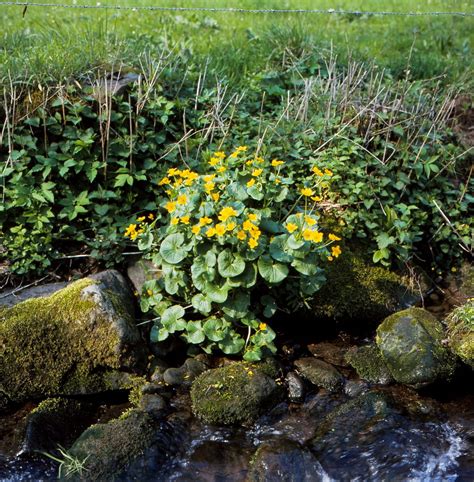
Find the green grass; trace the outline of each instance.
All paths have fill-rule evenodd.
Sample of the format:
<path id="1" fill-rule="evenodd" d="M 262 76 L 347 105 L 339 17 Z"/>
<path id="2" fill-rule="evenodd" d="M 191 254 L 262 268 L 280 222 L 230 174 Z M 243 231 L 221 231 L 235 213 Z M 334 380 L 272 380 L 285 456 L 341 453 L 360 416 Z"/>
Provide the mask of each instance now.
<path id="1" fill-rule="evenodd" d="M 79 76 L 99 65 L 121 62 L 132 66 L 137 64 L 140 54 L 147 51 L 156 56 L 163 46 L 173 47 L 191 62 L 200 67 L 208 61 L 210 69 L 243 85 L 256 73 L 280 67 L 272 64 L 272 57 L 281 62 L 281 54 L 288 45 L 294 53 L 309 53 L 321 48 L 335 51 L 344 62 L 350 55 L 360 60 L 374 61 L 396 77 L 405 76 L 408 64 L 411 78 L 428 78 L 445 74 L 448 81 L 457 80 L 473 63 L 474 35 L 474 18 L 444 17 L 396 17 L 321 15 L 303 14 L 169 13 L 139 11 L 75 10 L 52 8 L 30 7 L 22 18 L 23 7 L 2 7 L 0 22 L 0 78 L 44 83 Z M 406 11 L 414 9 L 413 2 L 408 0 L 340 0 L 336 2 L 327 0 L 279 0 L 165 0 L 158 3 L 163 6 L 206 6 L 256 8 L 330 8 Z M 467 1 L 431 0 L 417 3 L 416 11 L 472 11 L 472 3 Z M 157 4 L 149 0 L 117 0 L 107 3 L 134 6 Z M 92 0 L 78 0 L 78 3 L 95 4 Z"/>

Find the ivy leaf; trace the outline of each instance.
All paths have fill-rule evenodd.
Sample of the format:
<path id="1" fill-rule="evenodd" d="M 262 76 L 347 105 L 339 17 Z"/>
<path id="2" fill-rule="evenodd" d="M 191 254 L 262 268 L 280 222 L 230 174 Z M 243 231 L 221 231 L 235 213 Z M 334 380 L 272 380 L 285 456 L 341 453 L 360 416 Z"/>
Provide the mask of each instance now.
<path id="1" fill-rule="evenodd" d="M 169 333 L 165 328 L 161 327 L 161 328 L 156 325 L 152 327 L 150 334 L 150 339 L 152 343 L 155 343 L 166 340 L 169 336 Z"/>
<path id="2" fill-rule="evenodd" d="M 390 236 L 386 233 L 381 233 L 376 239 L 379 249 L 382 250 L 392 244 L 396 241 L 394 237 Z"/>
<path id="3" fill-rule="evenodd" d="M 258 200 L 262 200 L 264 196 L 264 194 L 261 190 L 257 185 L 255 185 L 247 189 L 247 192 L 252 199 Z"/>
<path id="4" fill-rule="evenodd" d="M 243 359 L 250 362 L 256 362 L 261 360 L 262 358 L 262 350 L 258 347 L 254 347 L 252 348 L 247 350 L 244 354 Z"/>
<path id="5" fill-rule="evenodd" d="M 186 334 L 184 335 L 188 342 L 192 344 L 200 344 L 205 340 L 206 336 L 203 330 L 202 325 L 200 321 L 191 321 L 187 323 L 186 330 Z"/>
<path id="6" fill-rule="evenodd" d="M 208 339 L 214 342 L 218 342 L 223 340 L 227 336 L 228 332 L 229 325 L 224 320 L 213 317 L 209 319 L 205 322 L 203 326 L 203 330 L 205 334 Z"/>
<path id="7" fill-rule="evenodd" d="M 243 273 L 245 269 L 245 262 L 243 258 L 238 254 L 233 253 L 228 249 L 226 249 L 220 253 L 219 253 L 217 261 L 218 265 L 218 271 L 221 276 L 225 278 L 229 278 L 237 276 Z"/>
<path id="8" fill-rule="evenodd" d="M 227 300 L 228 294 L 230 287 L 226 284 L 219 286 L 215 284 L 211 283 L 207 283 L 204 291 L 205 291 L 208 298 L 212 301 L 218 303 L 223 303 Z"/>
<path id="9" fill-rule="evenodd" d="M 227 355 L 236 354 L 240 353 L 245 346 L 245 342 L 243 338 L 237 335 L 231 336 L 227 335 L 224 339 L 218 343 L 218 347 Z"/>
<path id="10" fill-rule="evenodd" d="M 143 234 L 140 237 L 138 241 L 138 249 L 141 251 L 145 251 L 149 249 L 152 245 L 154 238 L 152 232 L 148 231 Z"/>
<path id="11" fill-rule="evenodd" d="M 284 264 L 273 261 L 270 256 L 266 255 L 259 258 L 258 263 L 258 269 L 260 274 L 264 280 L 271 284 L 276 284 L 281 282 L 288 276 L 289 270 L 288 266 Z"/>
<path id="12" fill-rule="evenodd" d="M 167 329 L 169 333 L 173 333 L 177 331 L 183 330 L 186 326 L 186 322 L 182 319 L 185 313 L 185 310 L 181 306 L 177 305 L 173 305 L 164 311 L 161 317 L 161 323 L 165 329 Z"/>
<path id="13" fill-rule="evenodd" d="M 186 257 L 187 253 L 183 246 L 184 240 L 184 236 L 180 233 L 175 233 L 167 236 L 162 242 L 160 248 L 160 253 L 163 259 L 167 262 L 171 264 L 177 264 L 181 262 Z"/>
<path id="14" fill-rule="evenodd" d="M 238 287 L 249 288 L 253 287 L 256 283 L 257 277 L 257 267 L 255 263 L 247 263 L 244 272 L 238 276 L 228 279 L 227 282 L 230 287 Z"/>
<path id="15" fill-rule="evenodd" d="M 264 307 L 265 307 L 264 310 L 263 315 L 268 318 L 271 318 L 276 312 L 278 307 L 277 306 L 276 301 L 273 297 L 268 295 L 265 295 L 261 297 L 261 302 Z"/>
<path id="16" fill-rule="evenodd" d="M 228 298 L 222 308 L 225 314 L 234 319 L 238 319 L 243 318 L 247 314 L 250 303 L 250 294 L 247 292 L 237 291 L 232 297 Z"/>
<path id="17" fill-rule="evenodd" d="M 208 298 L 203 294 L 199 293 L 200 294 L 196 294 L 192 299 L 191 302 L 194 308 L 202 314 L 206 315 L 210 313 L 212 309 L 212 303 L 210 299 Z"/>

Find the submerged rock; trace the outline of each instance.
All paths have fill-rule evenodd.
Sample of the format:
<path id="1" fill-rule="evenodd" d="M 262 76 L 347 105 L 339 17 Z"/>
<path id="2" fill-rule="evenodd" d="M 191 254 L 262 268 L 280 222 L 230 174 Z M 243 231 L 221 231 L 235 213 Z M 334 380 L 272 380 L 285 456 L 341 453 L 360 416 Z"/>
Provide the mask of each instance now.
<path id="1" fill-rule="evenodd" d="M 296 360 L 294 363 L 300 375 L 318 387 L 323 388 L 329 391 L 339 391 L 343 386 L 344 382 L 344 378 L 336 368 L 324 361 L 309 357 Z"/>
<path id="2" fill-rule="evenodd" d="M 220 368 L 208 370 L 194 380 L 191 391 L 193 413 L 207 423 L 229 425 L 253 422 L 265 409 L 270 408 L 281 399 L 282 390 L 271 377 L 263 373 L 253 365 L 239 361 Z"/>
<path id="3" fill-rule="evenodd" d="M 399 275 L 383 267 L 374 265 L 364 260 L 362 256 L 353 252 L 347 251 L 330 265 L 326 272 L 327 281 L 314 297 L 312 302 L 313 312 L 317 317 L 347 320 L 362 320 L 366 322 L 378 322 L 385 317 L 400 310 L 411 306 L 420 299 L 420 293 L 412 287 L 409 277 Z"/>
<path id="4" fill-rule="evenodd" d="M 321 465 L 313 454 L 308 450 L 296 442 L 285 439 L 276 439 L 260 445 L 252 460 L 250 472 L 247 481 L 252 482 L 313 482 L 329 480 Z"/>
<path id="5" fill-rule="evenodd" d="M 346 354 L 346 359 L 351 366 L 355 369 L 360 378 L 371 383 L 380 384 L 387 384 L 393 382 L 393 378 L 378 348 L 375 344 L 351 348 Z"/>
<path id="6" fill-rule="evenodd" d="M 446 321 L 449 346 L 454 353 L 465 363 L 474 369 L 474 297 L 463 305 L 453 310 L 448 317 Z"/>
<path id="7" fill-rule="evenodd" d="M 442 325 L 433 315 L 421 308 L 411 308 L 395 314 L 385 319 L 377 329 L 376 342 L 392 376 L 397 382 L 420 387 L 451 376 L 454 370 L 455 364 L 454 358 L 443 344 L 444 334 Z"/>
<path id="8" fill-rule="evenodd" d="M 2 361 L 0 365 L 0 392 L 5 394 L 12 403 L 52 396 L 84 394 L 120 388 L 130 382 L 130 374 L 120 372 L 121 369 L 133 370 L 140 366 L 145 354 L 141 337 L 135 325 L 133 297 L 124 278 L 117 271 L 107 271 L 95 276 L 77 281 L 47 297 L 30 299 L 12 307 L 0 310 L 0 342 Z"/>

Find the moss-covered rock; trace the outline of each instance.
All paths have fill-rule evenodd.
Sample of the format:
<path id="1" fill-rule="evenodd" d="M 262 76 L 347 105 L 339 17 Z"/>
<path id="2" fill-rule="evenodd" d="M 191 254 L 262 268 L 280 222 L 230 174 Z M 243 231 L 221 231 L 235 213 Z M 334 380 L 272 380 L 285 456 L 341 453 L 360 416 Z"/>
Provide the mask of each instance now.
<path id="1" fill-rule="evenodd" d="M 193 413 L 207 423 L 229 425 L 233 424 L 250 423 L 260 415 L 264 409 L 268 408 L 280 401 L 282 390 L 273 379 L 260 371 L 253 365 L 246 363 L 238 362 L 219 368 L 209 370 L 200 375 L 193 383 L 191 391 Z"/>
<path id="2" fill-rule="evenodd" d="M 344 383 L 344 378 L 336 368 L 326 362 L 310 357 L 306 357 L 295 361 L 295 365 L 301 376 L 316 386 L 332 392 L 341 389 Z"/>
<path id="3" fill-rule="evenodd" d="M 375 344 L 358 347 L 354 347 L 347 351 L 346 356 L 347 361 L 356 371 L 360 378 L 371 383 L 382 384 L 387 384 L 393 381 L 393 378 L 378 348 Z"/>
<path id="4" fill-rule="evenodd" d="M 366 322 L 378 322 L 387 316 L 397 311 L 408 307 L 415 303 L 420 297 L 419 291 L 413 289 L 409 277 L 400 275 L 380 266 L 376 266 L 365 260 L 363 256 L 347 250 L 341 256 L 328 265 L 326 273 L 327 281 L 323 287 L 315 295 L 311 303 L 312 309 L 316 317 L 340 320 L 362 320 Z"/>
<path id="5" fill-rule="evenodd" d="M 159 468 L 175 449 L 173 441 L 173 427 L 165 422 L 159 420 L 147 413 L 137 410 L 131 410 L 124 416 L 104 424 L 97 424 L 90 427 L 79 437 L 69 451 L 70 455 L 80 461 L 84 461 L 84 471 L 80 474 L 75 474 L 72 480 L 103 481 L 128 480 L 152 480 Z"/>
<path id="6" fill-rule="evenodd" d="M 448 339 L 451 350 L 465 363 L 469 365 L 474 369 L 474 298 L 472 298 L 463 305 L 453 310 L 448 317 L 446 321 L 448 329 Z"/>
<path id="7" fill-rule="evenodd" d="M 31 299 L 0 311 L 0 343 L 1 353 L 0 376 L 0 389 L 13 403 L 52 396 L 90 393 L 122 387 L 123 376 L 128 379 L 128 374 L 121 374 L 120 369 L 125 368 L 129 370 L 137 366 L 144 355 L 142 341 L 134 322 L 133 297 L 123 277 L 116 271 L 108 271 L 96 276 L 75 282 L 48 297 Z"/>
<path id="8" fill-rule="evenodd" d="M 398 382 L 419 387 L 432 383 L 438 380 L 449 378 L 454 369 L 455 361 L 448 349 L 443 345 L 444 335 L 443 326 L 435 317 L 425 310 L 420 308 L 411 308 L 392 315 L 384 320 L 377 329 L 376 343 L 384 359 L 393 378 Z"/>

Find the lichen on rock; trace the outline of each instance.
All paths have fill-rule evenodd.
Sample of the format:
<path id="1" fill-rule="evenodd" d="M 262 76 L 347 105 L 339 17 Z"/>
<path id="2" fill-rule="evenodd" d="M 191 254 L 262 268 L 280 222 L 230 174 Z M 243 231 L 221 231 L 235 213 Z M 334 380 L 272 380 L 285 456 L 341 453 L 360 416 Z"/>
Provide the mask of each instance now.
<path id="1" fill-rule="evenodd" d="M 378 348 L 375 344 L 374 344 L 357 347 L 354 347 L 348 350 L 346 354 L 346 359 L 351 366 L 355 369 L 360 378 L 369 382 L 377 384 L 387 384 L 393 381 L 393 379 L 387 366 Z"/>
<path id="2" fill-rule="evenodd" d="M 446 319 L 449 346 L 454 353 L 465 363 L 474 369 L 474 298 L 470 298 L 465 304 L 454 309 Z"/>
<path id="3" fill-rule="evenodd" d="M 247 424 L 253 422 L 262 412 L 265 408 L 269 408 L 278 402 L 283 392 L 273 379 L 259 370 L 255 365 L 243 362 L 235 362 L 223 367 L 209 370 L 200 375 L 193 383 L 191 391 L 193 413 L 207 423 L 228 425 L 237 424 Z"/>
<path id="4" fill-rule="evenodd" d="M 411 385 L 418 388 L 436 381 L 446 379 L 452 375 L 455 365 L 454 358 L 444 344 L 444 332 L 442 324 L 431 314 L 422 308 L 410 308 L 387 317 L 377 328 L 376 342 L 392 376 L 397 382 Z"/>
<path id="5" fill-rule="evenodd" d="M 120 387 L 115 384 L 122 381 L 121 368 L 131 369 L 138 365 L 144 354 L 141 337 L 134 323 L 133 310 L 133 299 L 124 279 L 117 271 L 107 271 L 93 278 L 87 278 L 77 281 L 48 297 L 31 299 L 0 311 L 0 342 L 2 362 L 0 366 L 0 389 L 12 403 L 52 396 L 92 393 Z"/>

